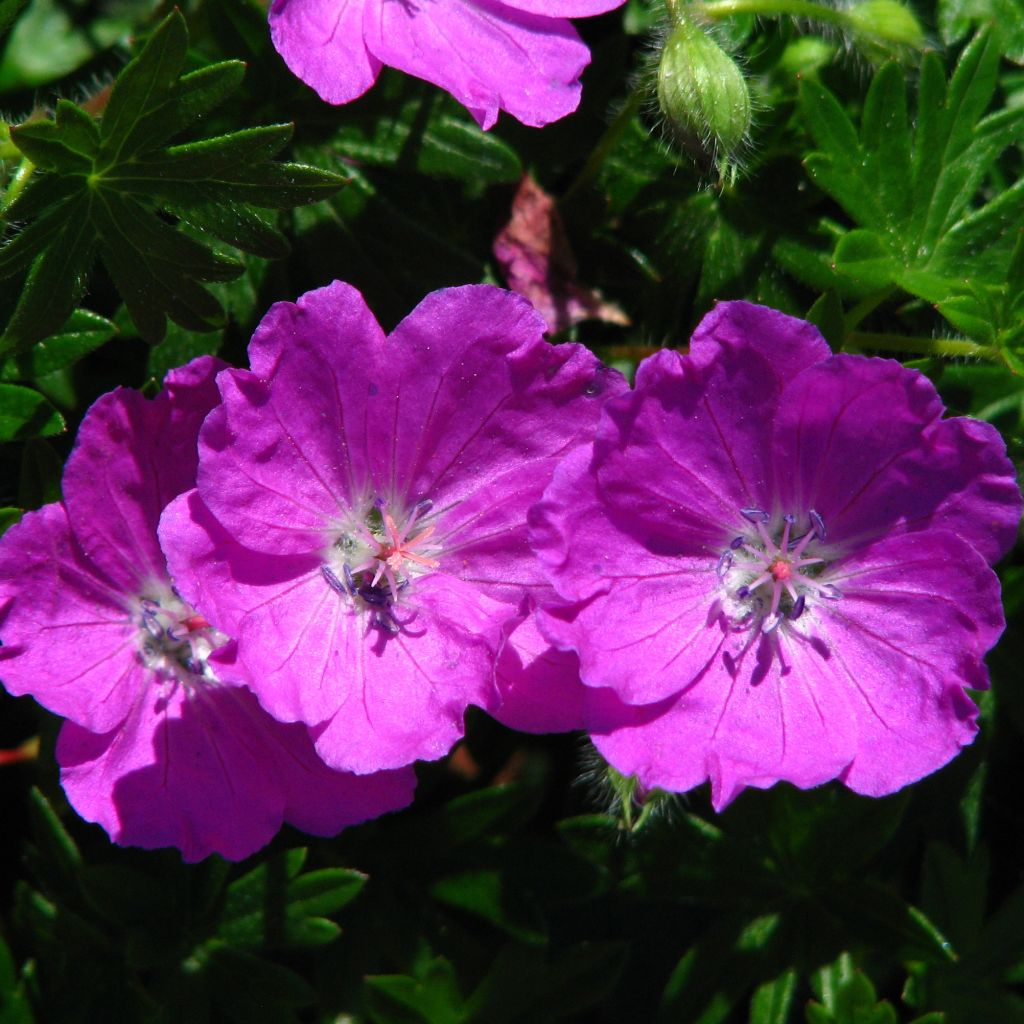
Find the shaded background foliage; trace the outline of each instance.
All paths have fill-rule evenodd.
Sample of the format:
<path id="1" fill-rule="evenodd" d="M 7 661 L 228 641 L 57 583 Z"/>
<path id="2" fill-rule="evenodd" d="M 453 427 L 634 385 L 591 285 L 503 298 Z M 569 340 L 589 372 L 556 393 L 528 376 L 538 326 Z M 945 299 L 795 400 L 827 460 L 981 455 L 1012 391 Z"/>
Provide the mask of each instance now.
<path id="1" fill-rule="evenodd" d="M 1024 123 L 1024 14 L 1017 0 L 944 0 L 915 9 L 932 49 L 926 54 L 776 16 L 786 4 L 765 2 L 716 21 L 720 39 L 741 56 L 758 112 L 740 176 L 716 185 L 663 142 L 649 87 L 659 11 L 642 1 L 579 26 L 594 52 L 578 114 L 538 132 L 504 119 L 487 135 L 439 89 L 387 70 L 369 94 L 345 108 L 328 108 L 286 71 L 270 45 L 263 9 L 248 0 L 197 0 L 169 19 L 146 3 L 0 0 L 0 106 L 13 128 L 0 136 L 9 229 L 1 251 L 0 526 L 58 496 L 61 468 L 86 407 L 119 383 L 151 389 L 167 369 L 209 351 L 241 364 L 247 339 L 268 305 L 340 277 L 358 286 L 388 328 L 433 288 L 501 277 L 490 248 L 526 171 L 556 197 L 581 280 L 623 308 L 632 326 L 586 322 L 562 332 L 629 370 L 651 348 L 679 344 L 716 299 L 747 298 L 815 319 L 835 348 L 900 356 L 934 379 L 951 411 L 995 422 L 1019 464 L 1024 414 L 1024 185 L 1020 177 Z M 838 786 L 748 792 L 717 817 L 704 790 L 640 806 L 576 736 L 523 737 L 471 712 L 465 741 L 446 761 L 422 766 L 415 807 L 325 841 L 287 830 L 248 862 L 183 865 L 177 853 L 119 850 L 68 810 L 53 767 L 56 721 L 30 701 L 0 696 L 0 909 L 0 1022 L 126 1020 L 153 1021 L 347 1021 L 426 1024 L 607 1021 L 881 1024 L 1024 1020 L 1024 818 L 1019 810 L 1024 704 L 1019 678 L 1024 571 L 1018 550 L 1001 568 L 1009 630 L 989 659 L 994 689 L 981 696 L 982 734 L 954 764 L 907 791 L 879 801 L 857 798 Z M 158 285 L 173 264 L 190 309 L 167 300 L 102 232 L 53 211 L 103 167 L 104 137 L 135 136 L 152 173 L 141 183 L 112 182 L 117 225 L 136 214 Z M 156 139 L 152 111 L 133 105 L 132 77 L 158 73 L 136 58 L 154 31 L 169 54 L 160 86 L 180 116 Z M 212 86 L 204 108 L 185 104 L 181 76 Z M 119 127 L 108 114 L 114 80 L 124 114 Z"/>

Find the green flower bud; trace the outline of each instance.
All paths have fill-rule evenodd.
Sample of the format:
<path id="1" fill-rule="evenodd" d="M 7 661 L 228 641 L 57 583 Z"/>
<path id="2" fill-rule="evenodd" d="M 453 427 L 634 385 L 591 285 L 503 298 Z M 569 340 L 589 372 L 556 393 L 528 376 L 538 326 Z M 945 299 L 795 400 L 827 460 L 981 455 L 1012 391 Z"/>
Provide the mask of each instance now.
<path id="1" fill-rule="evenodd" d="M 657 87 L 659 103 L 669 129 L 676 141 L 704 165 L 732 157 L 745 142 L 751 123 L 751 98 L 744 76 L 735 62 L 707 31 L 684 17 L 679 17 L 666 42 L 660 58 Z"/>
<path id="2" fill-rule="evenodd" d="M 849 22 L 854 32 L 869 48 L 883 51 L 881 56 L 888 56 L 893 48 L 909 47 L 918 50 L 924 48 L 926 41 L 924 33 L 912 10 L 897 0 L 864 0 L 846 11 Z"/>

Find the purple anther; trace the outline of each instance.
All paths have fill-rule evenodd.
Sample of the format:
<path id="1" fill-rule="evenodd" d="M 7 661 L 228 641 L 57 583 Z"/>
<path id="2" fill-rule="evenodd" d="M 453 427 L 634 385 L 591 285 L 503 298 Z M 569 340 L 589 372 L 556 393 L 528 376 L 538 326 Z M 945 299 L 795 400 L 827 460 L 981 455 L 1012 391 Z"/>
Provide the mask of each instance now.
<path id="1" fill-rule="evenodd" d="M 761 630 L 765 633 L 769 633 L 775 630 L 783 620 L 784 616 L 781 612 L 777 612 L 766 617 Z"/>
<path id="2" fill-rule="evenodd" d="M 768 522 L 770 518 L 769 514 L 764 510 L 756 508 L 744 508 L 740 510 L 744 518 L 753 523 L 763 522 Z"/>
<path id="3" fill-rule="evenodd" d="M 345 562 L 343 565 L 343 576 L 347 590 L 350 595 L 354 594 L 356 590 L 356 582 L 350 566 Z"/>
<path id="4" fill-rule="evenodd" d="M 812 509 L 808 513 L 812 526 L 813 531 L 819 541 L 824 542 L 826 538 L 826 527 L 822 516 L 816 511 Z"/>
<path id="5" fill-rule="evenodd" d="M 838 600 L 843 597 L 843 593 L 837 587 L 832 584 L 824 584 L 819 586 L 818 591 L 819 596 L 829 600 Z"/>
<path id="6" fill-rule="evenodd" d="M 148 598 L 142 600 L 140 603 L 143 615 L 146 616 L 154 616 L 160 612 L 160 605 L 156 602 Z"/>
<path id="7" fill-rule="evenodd" d="M 386 498 L 379 496 L 374 499 L 373 505 L 378 509 L 381 510 L 385 508 L 387 504 Z"/>
<path id="8" fill-rule="evenodd" d="M 783 521 L 791 525 L 795 523 L 797 518 L 793 513 L 787 513 L 783 515 Z"/>
<path id="9" fill-rule="evenodd" d="M 749 597 L 751 592 L 749 586 L 743 585 L 737 590 L 736 595 L 737 599 L 744 600 Z"/>
<path id="10" fill-rule="evenodd" d="M 430 512 L 433 506 L 433 501 L 430 499 L 423 499 L 415 504 L 414 511 L 419 515 L 424 515 Z"/>
<path id="11" fill-rule="evenodd" d="M 792 609 L 790 613 L 790 618 L 794 620 L 799 619 L 805 609 L 806 603 L 806 596 L 802 592 L 797 598 L 793 605 Z"/>
<path id="12" fill-rule="evenodd" d="M 732 567 L 734 559 L 730 550 L 723 552 L 718 561 L 716 571 L 719 578 L 724 578 Z"/>
<path id="13" fill-rule="evenodd" d="M 741 536 L 736 536 L 730 543 L 729 547 L 733 550 L 737 550 L 742 547 L 745 541 L 745 538 Z"/>
<path id="14" fill-rule="evenodd" d="M 342 595 L 351 596 L 351 590 L 342 582 L 331 568 L 326 565 L 321 565 L 321 573 L 325 580 L 333 590 Z"/>
<path id="15" fill-rule="evenodd" d="M 175 643 L 180 643 L 185 640 L 188 631 L 181 632 L 179 628 L 180 624 L 177 626 L 169 627 L 166 631 L 166 635 L 168 639 Z"/>

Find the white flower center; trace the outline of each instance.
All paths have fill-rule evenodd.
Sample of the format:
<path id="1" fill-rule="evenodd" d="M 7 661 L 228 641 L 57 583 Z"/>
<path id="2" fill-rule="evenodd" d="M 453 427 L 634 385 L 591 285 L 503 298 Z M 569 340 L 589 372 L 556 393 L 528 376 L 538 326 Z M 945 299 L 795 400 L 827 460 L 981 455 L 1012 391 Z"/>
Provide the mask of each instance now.
<path id="1" fill-rule="evenodd" d="M 770 634 L 785 621 L 796 621 L 803 615 L 810 603 L 820 600 L 835 601 L 842 598 L 842 592 L 825 578 L 828 563 L 835 553 L 826 547 L 826 527 L 821 515 L 812 509 L 807 514 L 805 532 L 794 538 L 792 533 L 799 532 L 798 517 L 789 513 L 773 520 L 769 513 L 754 507 L 740 510 L 748 525 L 721 555 L 716 566 L 722 605 L 734 628 L 739 631 L 750 629 Z"/>

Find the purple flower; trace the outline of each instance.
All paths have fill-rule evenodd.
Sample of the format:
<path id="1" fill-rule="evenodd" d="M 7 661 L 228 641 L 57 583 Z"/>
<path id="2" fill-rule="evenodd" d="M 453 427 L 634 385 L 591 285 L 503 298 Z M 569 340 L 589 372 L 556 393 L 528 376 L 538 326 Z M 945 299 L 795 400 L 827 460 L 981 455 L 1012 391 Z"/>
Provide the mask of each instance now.
<path id="1" fill-rule="evenodd" d="M 836 777 L 860 794 L 885 795 L 939 768 L 973 738 L 976 712 L 964 689 L 988 686 L 982 658 L 1004 628 L 997 581 L 989 565 L 1013 545 L 1021 500 L 1003 444 L 993 427 L 967 418 L 942 419 L 942 403 L 928 379 L 889 360 L 832 354 L 812 325 L 747 303 L 725 303 L 699 325 L 687 357 L 665 350 L 640 365 L 635 390 L 606 404 L 594 445 L 569 454 L 531 518 L 534 545 L 567 607 L 550 607 L 539 620 L 549 640 L 580 655 L 582 681 L 594 689 L 590 710 L 594 743 L 613 766 L 649 787 L 685 791 L 710 777 L 714 805 L 721 809 L 745 786 L 766 787 L 781 779 L 806 788 Z"/>
<path id="2" fill-rule="evenodd" d="M 600 14 L 622 5 L 622 0 L 338 0 L 274 0 L 269 16 L 273 43 L 291 70 L 329 103 L 347 103 L 368 91 L 384 64 L 443 87 L 465 106 L 485 130 L 495 123 L 499 110 L 505 110 L 526 125 L 541 126 L 574 112 L 580 100 L 580 74 L 589 61 L 589 52 L 567 18 Z"/>
<path id="3" fill-rule="evenodd" d="M 224 399 L 202 427 L 197 493 L 183 495 L 168 508 L 160 532 L 180 591 L 212 622 L 238 640 L 238 669 L 274 718 L 309 725 L 320 755 L 332 766 L 362 773 L 443 756 L 462 733 L 465 708 L 495 704 L 494 664 L 506 628 L 530 593 L 546 593 L 549 588 L 529 548 L 525 513 L 540 497 L 560 456 L 592 435 L 603 397 L 623 389 L 622 379 L 580 346 L 547 344 L 542 320 L 524 300 L 491 286 L 472 286 L 431 293 L 387 338 L 356 290 L 338 282 L 270 310 L 250 343 L 251 371 L 226 371 L 217 379 Z"/>
<path id="4" fill-rule="evenodd" d="M 269 841 L 284 821 L 316 834 L 333 834 L 343 827 L 408 804 L 416 781 L 409 770 L 361 778 L 329 770 L 316 756 L 305 729 L 274 722 L 229 670 L 212 668 L 211 653 L 221 647 L 221 663 L 229 664 L 232 644 L 175 591 L 156 533 L 165 504 L 195 483 L 199 424 L 218 399 L 214 378 L 223 365 L 207 356 L 169 374 L 164 391 L 152 402 L 125 388 L 101 397 L 86 414 L 62 481 L 65 501 L 29 513 L 0 540 L 0 593 L 2 599 L 0 674 L 11 694 L 29 694 L 66 719 L 56 746 L 62 782 L 71 804 L 85 819 L 99 823 L 117 843 L 151 848 L 175 845 L 190 862 L 215 852 L 233 860 L 245 857 Z"/>

